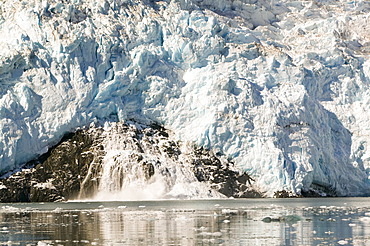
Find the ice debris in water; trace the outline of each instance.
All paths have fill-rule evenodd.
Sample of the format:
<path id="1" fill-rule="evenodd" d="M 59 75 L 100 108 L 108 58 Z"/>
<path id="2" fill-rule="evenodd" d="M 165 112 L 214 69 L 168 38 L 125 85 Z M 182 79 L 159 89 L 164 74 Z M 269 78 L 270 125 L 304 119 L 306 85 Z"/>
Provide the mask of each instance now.
<path id="1" fill-rule="evenodd" d="M 165 1 L 75 1 L 71 3 L 56 1 L 21 1 L 7 0 L 2 2 L 0 9 L 0 167 L 2 173 L 16 168 L 45 152 L 67 132 L 89 124 L 95 120 L 115 116 L 121 121 L 129 119 L 145 122 L 158 122 L 174 132 L 179 140 L 194 142 L 230 156 L 240 168 L 253 175 L 259 188 L 271 197 L 276 190 L 287 190 L 298 193 L 314 190 L 319 194 L 350 195 L 368 195 L 369 141 L 369 91 L 370 59 L 367 55 L 369 51 L 369 4 L 365 1 L 306 1 L 197 1 L 187 0 Z"/>
<path id="2" fill-rule="evenodd" d="M 36 244 L 39 246 L 48 246 L 53 245 L 53 242 L 50 240 L 42 240 L 44 241 L 40 241 Z"/>
<path id="3" fill-rule="evenodd" d="M 346 240 L 340 240 L 339 239 L 338 244 L 343 245 L 347 245 L 348 243 L 348 241 Z"/>

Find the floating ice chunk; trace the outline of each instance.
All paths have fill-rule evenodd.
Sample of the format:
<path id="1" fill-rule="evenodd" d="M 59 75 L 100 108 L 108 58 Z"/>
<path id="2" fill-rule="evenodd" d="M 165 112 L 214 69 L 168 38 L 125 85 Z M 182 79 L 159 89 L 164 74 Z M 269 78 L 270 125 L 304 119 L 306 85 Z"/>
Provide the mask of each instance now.
<path id="1" fill-rule="evenodd" d="M 366 223 L 370 223 L 370 217 L 361 217 L 358 219 L 362 222 Z"/>
<path id="2" fill-rule="evenodd" d="M 63 208 L 58 207 L 53 210 L 53 211 L 57 213 L 59 213 L 63 211 Z"/>
<path id="3" fill-rule="evenodd" d="M 53 242 L 49 240 L 42 240 L 44 241 L 40 241 L 36 244 L 39 246 L 49 246 L 53 244 Z"/>

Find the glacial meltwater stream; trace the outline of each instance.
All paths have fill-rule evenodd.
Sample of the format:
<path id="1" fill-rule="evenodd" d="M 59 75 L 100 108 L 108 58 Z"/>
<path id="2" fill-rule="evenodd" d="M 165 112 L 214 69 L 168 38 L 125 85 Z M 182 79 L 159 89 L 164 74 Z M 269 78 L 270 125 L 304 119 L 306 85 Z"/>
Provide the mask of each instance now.
<path id="1" fill-rule="evenodd" d="M 206 200 L 169 200 L 147 201 L 111 202 L 86 202 L 2 204 L 0 212 L 0 245 L 7 245 L 370 245 L 370 198 L 305 198 L 303 199 L 228 199 Z"/>

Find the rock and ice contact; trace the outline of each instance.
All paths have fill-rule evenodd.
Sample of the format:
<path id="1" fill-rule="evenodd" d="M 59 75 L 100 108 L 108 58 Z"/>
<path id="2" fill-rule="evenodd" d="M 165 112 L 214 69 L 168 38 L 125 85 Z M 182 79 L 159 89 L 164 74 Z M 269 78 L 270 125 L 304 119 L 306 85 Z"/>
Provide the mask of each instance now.
<path id="1" fill-rule="evenodd" d="M 313 190 L 319 192 L 332 189 L 340 196 L 369 195 L 368 170 L 370 166 L 369 138 L 370 66 L 369 3 L 364 1 L 338 1 L 244 0 L 240 1 L 212 0 L 134 1 L 126 0 L 26 1 L 0 0 L 0 168 L 2 173 L 15 169 L 44 153 L 67 133 L 95 122 L 116 117 L 119 121 L 135 120 L 144 124 L 157 123 L 174 132 L 176 139 L 197 144 L 229 156 L 241 170 L 246 171 L 254 178 L 256 187 L 270 197 L 276 190 L 286 190 L 296 194 Z"/>

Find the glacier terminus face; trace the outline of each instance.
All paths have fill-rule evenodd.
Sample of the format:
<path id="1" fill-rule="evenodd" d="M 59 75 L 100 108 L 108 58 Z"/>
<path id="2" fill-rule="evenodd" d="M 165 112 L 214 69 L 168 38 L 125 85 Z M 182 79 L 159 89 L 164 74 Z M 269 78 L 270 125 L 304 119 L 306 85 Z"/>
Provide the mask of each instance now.
<path id="1" fill-rule="evenodd" d="M 16 169 L 42 154 L 61 140 L 64 134 L 89 125 L 94 122 L 115 118 L 120 121 L 132 120 L 143 123 L 157 123 L 174 133 L 176 139 L 197 144 L 226 155 L 233 160 L 239 169 L 247 172 L 256 181 L 255 186 L 267 196 L 273 196 L 275 191 L 284 190 L 297 194 L 310 190 L 331 190 L 340 196 L 358 196 L 369 195 L 370 137 L 370 4 L 366 1 L 327 0 L 313 1 L 271 0 L 188 0 L 142 1 L 120 0 L 28 1 L 0 0 L 0 173 Z"/>

